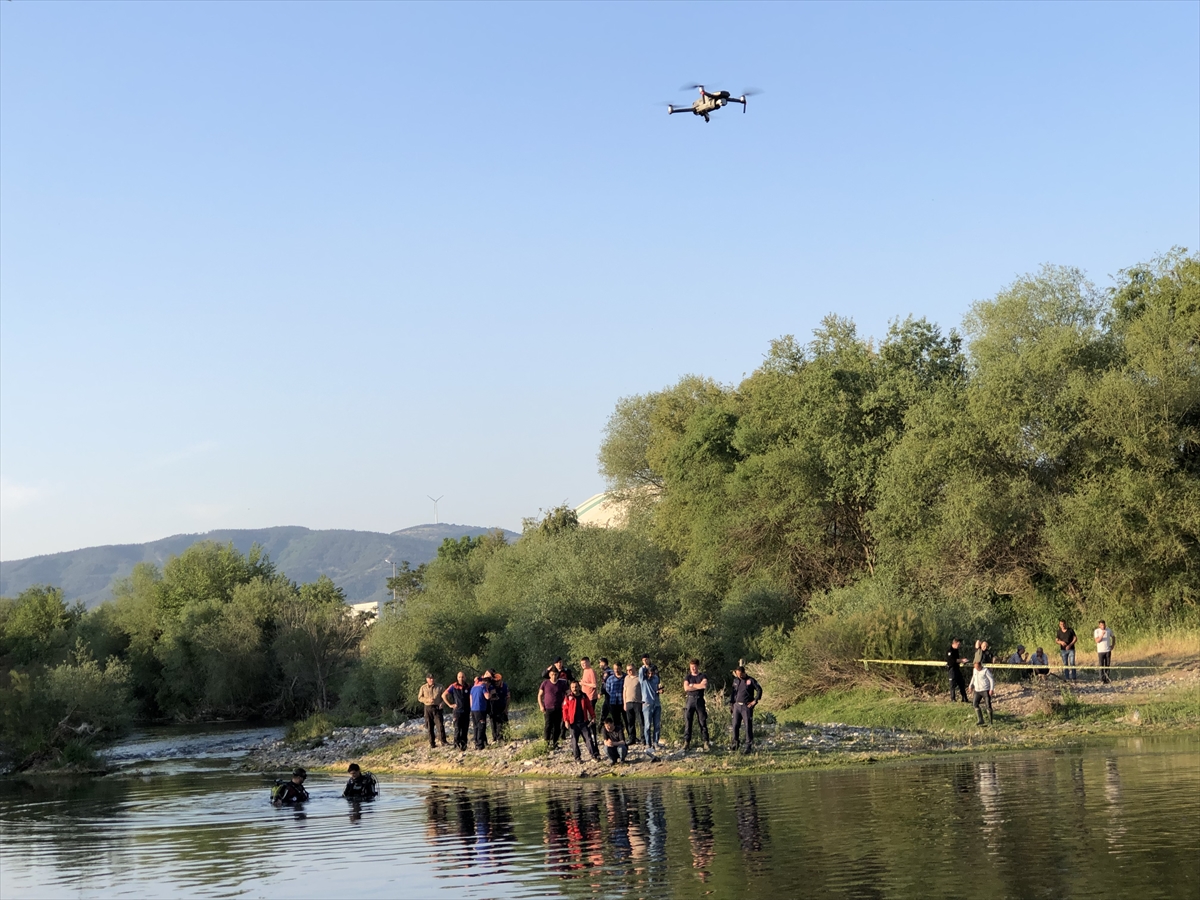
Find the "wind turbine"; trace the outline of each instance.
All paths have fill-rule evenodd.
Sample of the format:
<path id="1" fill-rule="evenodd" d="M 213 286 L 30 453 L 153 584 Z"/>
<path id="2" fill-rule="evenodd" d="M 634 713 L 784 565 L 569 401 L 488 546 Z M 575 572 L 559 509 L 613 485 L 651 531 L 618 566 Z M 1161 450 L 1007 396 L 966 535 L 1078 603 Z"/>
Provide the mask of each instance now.
<path id="1" fill-rule="evenodd" d="M 444 495 L 439 496 L 438 498 L 434 498 L 430 495 L 426 496 L 434 503 L 435 513 L 435 524 L 439 524 L 438 511 L 438 502 L 443 499 Z"/>

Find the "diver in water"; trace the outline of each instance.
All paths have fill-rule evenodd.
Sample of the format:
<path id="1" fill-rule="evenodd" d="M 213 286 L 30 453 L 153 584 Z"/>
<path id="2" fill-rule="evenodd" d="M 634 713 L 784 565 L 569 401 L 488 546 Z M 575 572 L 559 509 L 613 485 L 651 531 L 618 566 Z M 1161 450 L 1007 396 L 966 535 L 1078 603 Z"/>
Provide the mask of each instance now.
<path id="1" fill-rule="evenodd" d="M 298 767 L 293 771 L 291 780 L 286 782 L 277 782 L 272 791 L 272 802 L 275 806 L 294 805 L 302 803 L 309 799 L 309 795 L 304 786 L 307 775 L 305 769 Z"/>
<path id="2" fill-rule="evenodd" d="M 378 791 L 376 778 L 370 773 L 363 773 L 357 763 L 351 763 L 348 768 L 349 777 L 343 793 L 344 798 L 358 800 L 366 800 L 373 799 Z"/>

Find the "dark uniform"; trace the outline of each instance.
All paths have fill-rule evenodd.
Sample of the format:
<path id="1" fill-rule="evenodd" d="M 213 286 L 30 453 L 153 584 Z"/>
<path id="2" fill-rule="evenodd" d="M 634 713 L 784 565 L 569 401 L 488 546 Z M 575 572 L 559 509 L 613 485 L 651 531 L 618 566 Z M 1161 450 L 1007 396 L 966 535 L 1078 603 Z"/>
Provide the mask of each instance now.
<path id="1" fill-rule="evenodd" d="M 746 729 L 746 747 L 745 752 L 749 753 L 753 745 L 753 714 L 754 708 L 750 703 L 757 704 L 762 695 L 762 686 L 752 677 L 747 674 L 740 678 L 735 675 L 733 680 L 732 703 L 732 730 L 733 736 L 732 749 L 737 750 L 740 745 L 740 733 L 743 721 Z"/>
<path id="2" fill-rule="evenodd" d="M 946 660 L 950 684 L 950 694 L 951 702 L 956 702 L 956 691 L 961 694 L 962 702 L 968 702 L 965 681 L 959 662 L 961 655 L 961 648 L 951 648 L 946 653 Z"/>
<path id="3" fill-rule="evenodd" d="M 455 682 L 447 688 L 448 697 L 453 701 L 454 746 L 463 752 L 467 749 L 468 733 L 468 728 L 470 721 L 470 702 L 468 690 L 463 686 Z"/>

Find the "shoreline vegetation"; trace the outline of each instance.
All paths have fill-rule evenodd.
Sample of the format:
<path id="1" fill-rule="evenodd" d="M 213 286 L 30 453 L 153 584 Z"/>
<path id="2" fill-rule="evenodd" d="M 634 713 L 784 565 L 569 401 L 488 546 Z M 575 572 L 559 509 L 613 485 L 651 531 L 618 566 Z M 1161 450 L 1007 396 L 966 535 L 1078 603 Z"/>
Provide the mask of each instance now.
<path id="1" fill-rule="evenodd" d="M 633 663 L 649 652 L 664 684 L 664 736 L 679 740 L 677 695 L 689 658 L 698 658 L 709 681 L 715 735 L 725 730 L 717 709 L 738 659 L 753 667 L 782 742 L 819 740 L 788 723 L 823 721 L 920 732 L 929 745 L 996 743 L 1006 727 L 1037 741 L 1045 730 L 1196 727 L 1193 696 L 1137 698 L 1140 726 L 1124 723 L 1087 688 L 1054 692 L 1022 715 L 1002 695 L 996 726 L 975 736 L 971 711 L 921 699 L 941 695 L 945 669 L 862 667 L 860 659 L 942 660 L 953 638 L 987 640 L 999 661 L 1020 645 L 1057 655 L 1053 637 L 1060 618 L 1076 631 L 1078 663 L 1094 659 L 1093 628 L 1103 619 L 1114 636 L 1118 664 L 1157 640 L 1172 661 L 1193 660 L 1200 630 L 1200 254 L 1179 248 L 1120 272 L 1101 290 L 1075 268 L 1047 265 L 971 305 L 959 332 L 911 316 L 896 319 L 880 339 L 861 336 L 851 319 L 829 314 L 806 343 L 789 334 L 771 342 L 760 364 L 736 385 L 691 374 L 658 391 L 617 399 L 597 454 L 613 516 L 607 527 L 585 525 L 565 503 L 526 520 L 515 542 L 501 532 L 444 541 L 429 564 L 397 566 L 377 617 L 355 613 L 330 577 L 296 585 L 263 553 L 201 541 L 159 566 L 142 563 L 113 586 L 113 600 L 87 611 L 45 584 L 0 601 L 0 770 L 82 766 L 134 721 L 296 720 L 298 732 L 408 720 L 428 672 L 443 686 L 458 673 L 502 672 L 517 705 L 532 705 L 541 674 L 555 657 Z M 680 766 L 709 766 L 701 753 Z"/>

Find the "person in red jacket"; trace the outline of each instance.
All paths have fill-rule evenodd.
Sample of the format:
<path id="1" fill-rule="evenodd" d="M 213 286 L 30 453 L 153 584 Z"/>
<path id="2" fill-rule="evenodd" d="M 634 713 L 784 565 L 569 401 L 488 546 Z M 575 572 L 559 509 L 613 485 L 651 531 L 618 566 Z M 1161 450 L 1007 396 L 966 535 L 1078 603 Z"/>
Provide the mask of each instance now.
<path id="1" fill-rule="evenodd" d="M 580 740 L 581 736 L 593 760 L 599 760 L 598 747 L 591 728 L 594 717 L 594 707 L 591 700 L 582 690 L 578 681 L 571 681 L 562 705 L 562 715 L 564 724 L 570 732 L 573 755 L 576 761 L 581 761 Z"/>

